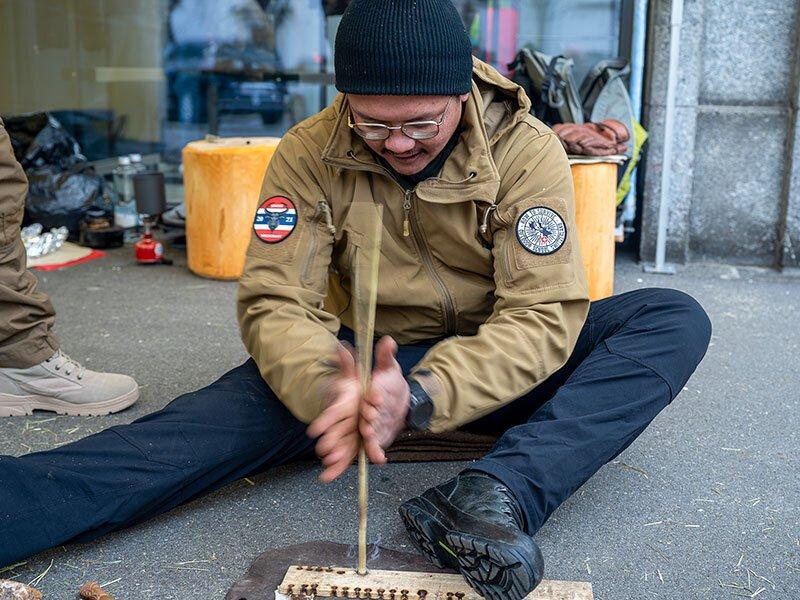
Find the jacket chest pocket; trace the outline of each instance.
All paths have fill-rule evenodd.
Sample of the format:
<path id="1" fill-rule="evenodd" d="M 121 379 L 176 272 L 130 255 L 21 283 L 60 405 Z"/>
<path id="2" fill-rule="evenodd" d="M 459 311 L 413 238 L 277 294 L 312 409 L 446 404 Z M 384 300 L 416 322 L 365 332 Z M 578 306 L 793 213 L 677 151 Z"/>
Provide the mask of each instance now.
<path id="1" fill-rule="evenodd" d="M 304 244 L 304 250 L 301 256 L 300 269 L 300 279 L 302 286 L 324 293 L 327 281 L 327 274 L 330 263 L 332 242 L 335 231 L 332 221 L 330 208 L 326 201 L 318 201 L 314 211 L 308 219 L 306 230 L 307 239 Z"/>

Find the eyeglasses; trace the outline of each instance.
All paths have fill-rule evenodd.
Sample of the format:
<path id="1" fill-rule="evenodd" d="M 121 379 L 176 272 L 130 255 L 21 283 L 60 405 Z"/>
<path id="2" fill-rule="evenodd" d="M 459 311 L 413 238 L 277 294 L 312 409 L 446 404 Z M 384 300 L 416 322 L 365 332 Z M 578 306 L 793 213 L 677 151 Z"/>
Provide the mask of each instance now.
<path id="1" fill-rule="evenodd" d="M 403 134 L 412 139 L 419 140 L 429 139 L 437 136 L 453 97 L 451 97 L 448 101 L 441 116 L 438 120 L 420 121 L 416 121 L 406 122 L 398 126 L 389 126 L 378 123 L 353 122 L 350 115 L 348 115 L 348 126 L 364 139 L 372 141 L 384 140 L 388 139 L 392 130 L 400 130 Z"/>

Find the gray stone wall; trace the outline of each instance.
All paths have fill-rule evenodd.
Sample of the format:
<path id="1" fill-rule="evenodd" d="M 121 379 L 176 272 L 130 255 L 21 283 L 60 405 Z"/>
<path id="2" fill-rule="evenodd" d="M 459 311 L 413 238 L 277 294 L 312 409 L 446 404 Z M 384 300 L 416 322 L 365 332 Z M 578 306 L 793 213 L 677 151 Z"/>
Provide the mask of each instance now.
<path id="1" fill-rule="evenodd" d="M 796 109 L 798 102 L 798 0 L 685 0 L 674 140 L 667 258 L 671 261 L 709 260 L 769 266 L 798 266 L 800 245 L 800 146 Z M 641 253 L 644 261 L 654 260 L 662 168 L 664 118 L 668 67 L 671 0 L 652 1 L 648 37 L 649 73 L 643 116 L 650 135 L 644 182 Z"/>

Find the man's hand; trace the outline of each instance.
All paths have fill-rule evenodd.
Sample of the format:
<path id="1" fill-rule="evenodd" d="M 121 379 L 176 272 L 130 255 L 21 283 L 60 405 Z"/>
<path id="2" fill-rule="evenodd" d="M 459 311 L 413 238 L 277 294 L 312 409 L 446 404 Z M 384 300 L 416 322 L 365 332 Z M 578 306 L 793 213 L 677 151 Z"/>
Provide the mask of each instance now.
<path id="1" fill-rule="evenodd" d="M 366 454 L 373 463 L 384 464 L 386 460 L 384 449 L 388 447 L 405 427 L 405 421 L 410 402 L 410 391 L 399 364 L 396 359 L 398 345 L 390 336 L 384 336 L 378 343 L 375 350 L 375 366 L 366 398 L 361 403 L 361 417 L 359 421 L 359 430 L 363 438 Z"/>
<path id="2" fill-rule="evenodd" d="M 404 428 L 410 400 L 409 388 L 396 357 L 397 344 L 391 337 L 385 336 L 376 344 L 375 357 L 375 366 L 366 398 L 361 399 L 361 383 L 352 351 L 341 343 L 337 349 L 337 358 L 340 369 L 340 374 L 333 386 L 330 398 L 325 409 L 307 428 L 308 437 L 319 438 L 315 449 L 325 468 L 320 476 L 322 482 L 329 483 L 344 473 L 356 457 L 362 438 L 368 459 L 375 464 L 385 464 L 386 459 L 384 451 Z"/>
<path id="3" fill-rule="evenodd" d="M 339 343 L 337 352 L 340 374 L 333 386 L 329 400 L 325 409 L 308 427 L 307 435 L 312 438 L 319 438 L 315 448 L 316 453 L 320 457 L 325 468 L 320 476 L 322 482 L 329 483 L 346 471 L 357 454 L 361 440 L 358 430 L 359 408 L 361 401 L 361 384 L 352 350 Z"/>

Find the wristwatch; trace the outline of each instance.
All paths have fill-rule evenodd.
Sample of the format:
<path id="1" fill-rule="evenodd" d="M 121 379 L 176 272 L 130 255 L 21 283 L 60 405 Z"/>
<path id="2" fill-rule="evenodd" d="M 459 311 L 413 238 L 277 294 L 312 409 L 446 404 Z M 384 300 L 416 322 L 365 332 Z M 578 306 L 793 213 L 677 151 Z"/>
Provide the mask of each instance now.
<path id="1" fill-rule="evenodd" d="M 409 429 L 413 431 L 420 431 L 426 429 L 432 417 L 434 406 L 432 400 L 421 386 L 415 379 L 407 378 L 410 390 L 410 398 L 409 409 L 406 418 L 406 424 Z"/>

